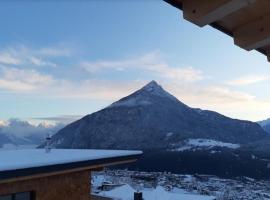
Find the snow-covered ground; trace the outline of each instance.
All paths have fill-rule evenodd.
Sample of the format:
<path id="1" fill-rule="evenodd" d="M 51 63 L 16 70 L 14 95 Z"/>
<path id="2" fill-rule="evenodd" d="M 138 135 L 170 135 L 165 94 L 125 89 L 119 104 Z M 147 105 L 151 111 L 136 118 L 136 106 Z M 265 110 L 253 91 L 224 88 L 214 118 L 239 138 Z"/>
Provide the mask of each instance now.
<path id="1" fill-rule="evenodd" d="M 213 200 L 216 198 L 212 196 L 201 195 L 197 193 L 188 192 L 188 191 L 177 187 L 173 187 L 168 190 L 164 186 L 158 185 L 155 187 L 150 187 L 143 184 L 143 182 L 138 183 L 138 182 L 127 179 L 124 180 L 125 184 L 122 183 L 123 180 L 119 182 L 119 181 L 116 177 L 104 175 L 105 174 L 93 175 L 92 180 L 93 191 L 97 192 L 99 196 L 108 197 L 113 199 L 122 200 L 134 200 L 134 192 L 139 191 L 143 193 L 143 199 L 146 200 Z M 116 185 L 115 189 L 107 190 L 101 190 L 97 189 L 104 183 L 111 185 Z"/>
<path id="2" fill-rule="evenodd" d="M 212 200 L 215 198 L 213 197 L 200 195 L 196 194 L 192 194 L 180 189 L 175 189 L 171 191 L 166 191 L 163 187 L 159 186 L 154 189 L 146 189 L 140 190 L 142 191 L 144 200 Z M 100 193 L 100 195 L 108 197 L 112 197 L 117 199 L 126 200 L 132 200 L 134 199 L 133 195 L 136 190 L 131 187 L 132 186 L 126 184 L 110 191 L 105 191 Z"/>
<path id="3" fill-rule="evenodd" d="M 207 149 L 211 149 L 217 147 L 227 148 L 232 149 L 236 149 L 240 147 L 240 145 L 238 144 L 228 143 L 214 140 L 208 139 L 190 139 L 186 140 L 182 143 L 173 147 L 172 150 L 173 151 L 183 151 L 195 149 L 202 149 L 200 148 Z"/>

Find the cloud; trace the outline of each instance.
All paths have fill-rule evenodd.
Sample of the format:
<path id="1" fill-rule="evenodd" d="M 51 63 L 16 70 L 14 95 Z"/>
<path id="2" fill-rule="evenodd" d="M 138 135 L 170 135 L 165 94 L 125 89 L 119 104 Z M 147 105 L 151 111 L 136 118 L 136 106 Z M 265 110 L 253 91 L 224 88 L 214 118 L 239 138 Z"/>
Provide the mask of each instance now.
<path id="1" fill-rule="evenodd" d="M 142 56 L 120 60 L 104 60 L 100 61 L 92 62 L 87 61 L 81 62 L 81 67 L 92 74 L 97 73 L 108 70 L 124 71 L 125 70 L 135 69 L 156 75 L 157 77 L 166 79 L 173 80 L 188 82 L 195 82 L 206 78 L 203 73 L 203 72 L 199 70 L 192 67 L 175 67 L 171 66 L 162 59 L 160 53 L 156 52 L 152 52 Z"/>
<path id="2" fill-rule="evenodd" d="M 270 99 L 260 99 L 253 95 L 227 87 L 218 84 L 214 86 L 215 85 L 201 85 L 197 84 L 189 85 L 182 85 L 175 83 L 173 84 L 169 83 L 165 83 L 164 87 L 181 101 L 189 105 L 189 106 L 203 109 L 212 110 L 233 118 L 243 119 L 257 121 L 257 120 L 269 117 L 270 109 Z"/>
<path id="3" fill-rule="evenodd" d="M 262 75 L 247 75 L 249 76 L 240 77 L 240 78 L 228 81 L 226 84 L 233 86 L 242 86 L 249 85 L 265 81 L 270 80 L 270 76 Z"/>
<path id="4" fill-rule="evenodd" d="M 189 106 L 199 108 L 217 111 L 225 115 L 236 118 L 242 119 L 257 120 L 263 118 L 262 116 L 268 116 L 270 112 L 270 101 L 259 99 L 255 96 L 247 93 L 229 88 L 218 84 L 214 85 L 191 83 L 172 82 L 165 80 L 159 82 L 165 89 L 175 96 L 181 101 Z M 51 96 L 67 99 L 67 98 L 90 99 L 96 101 L 102 100 L 108 102 L 108 105 L 114 101 L 126 96 L 139 89 L 149 82 L 145 80 L 122 81 L 96 80 L 88 80 L 78 83 L 72 83 L 68 82 L 58 86 Z"/>
<path id="5" fill-rule="evenodd" d="M 64 124 L 68 124 L 77 120 L 83 117 L 82 115 L 62 115 L 58 116 L 52 117 L 47 117 L 31 118 L 34 120 L 38 120 L 51 122 Z"/>
<path id="6" fill-rule="evenodd" d="M 206 108 L 208 106 L 212 106 L 235 105 L 239 105 L 239 104 L 255 100 L 255 96 L 242 92 L 235 90 L 230 89 L 230 88 L 218 85 L 213 86 L 211 85 L 189 85 L 173 84 L 173 85 L 169 83 L 169 84 L 165 85 L 166 88 L 173 93 L 173 95 L 195 107 L 202 107 Z"/>
<path id="7" fill-rule="evenodd" d="M 3 52 L 1 53 L 0 54 L 0 63 L 5 64 L 11 64 L 16 65 L 20 63 L 21 61 L 17 58 L 8 53 Z"/>
<path id="8" fill-rule="evenodd" d="M 33 65 L 38 66 L 49 66 L 56 67 L 59 66 L 55 63 L 48 61 L 44 61 L 43 59 L 36 57 L 29 57 L 29 60 Z"/>
<path id="9" fill-rule="evenodd" d="M 54 124 L 56 125 L 43 123 L 36 124 L 36 125 L 24 120 L 16 119 L 10 119 L 8 120 L 2 120 L 3 124 L 0 128 L 0 134 L 4 134 L 10 136 L 15 136 L 21 138 L 32 136 L 36 136 L 36 137 L 40 136 L 44 136 L 47 134 L 51 134 L 55 133 L 64 126 L 62 125 L 64 124 Z M 36 138 L 39 139 L 41 138 Z"/>
<path id="10" fill-rule="evenodd" d="M 7 124 L 8 123 L 4 120 L 0 120 L 0 129 L 2 126 L 6 126 Z"/>
<path id="11" fill-rule="evenodd" d="M 12 46 L 0 49 L 0 64 L 10 65 L 17 66 L 31 67 L 40 66 L 49 66 L 54 67 L 59 66 L 56 64 L 50 60 L 56 57 L 67 57 L 71 55 L 73 51 L 69 48 L 62 46 L 51 47 L 41 48 L 31 48 L 27 47 L 24 45 L 15 45 L 17 46 Z"/>
<path id="12" fill-rule="evenodd" d="M 0 88 L 5 90 L 20 91 L 29 91 L 37 89 L 43 88 L 46 86 L 53 84 L 54 80 L 52 77 L 53 76 L 42 74 L 34 70 L 29 70 L 19 69 L 11 67 L 0 66 Z"/>
<path id="13" fill-rule="evenodd" d="M 29 91 L 35 89 L 35 86 L 34 86 L 30 84 L 24 83 L 20 81 L 10 80 L 0 79 L 0 89 L 2 89 L 12 91 Z"/>
<path id="14" fill-rule="evenodd" d="M 110 103 L 134 92 L 153 79 L 157 80 L 166 89 L 182 101 L 187 104 L 193 107 L 198 107 L 217 111 L 227 115 L 239 118 L 259 119 L 258 115 L 269 115 L 270 111 L 270 102 L 266 99 L 259 99 L 255 96 L 251 94 L 237 90 L 230 86 L 253 84 L 262 81 L 268 80 L 268 76 L 247 76 L 234 80 L 229 81 L 225 84 L 217 80 L 212 80 L 210 85 L 207 80 L 210 75 L 205 73 L 201 70 L 194 67 L 188 66 L 171 65 L 164 59 L 160 53 L 156 51 L 148 53 L 144 55 L 114 60 L 105 59 L 97 61 L 87 61 L 79 62 L 79 67 L 69 68 L 72 74 L 72 78 L 68 78 L 65 75 L 56 77 L 53 70 L 58 70 L 57 75 L 65 73 L 62 68 L 50 68 L 50 70 L 42 70 L 39 66 L 53 66 L 58 67 L 50 59 L 55 56 L 67 56 L 71 55 L 69 51 L 64 49 L 44 48 L 38 48 L 35 53 L 33 49 L 26 48 L 24 46 L 18 49 L 10 48 L 6 52 L 18 61 L 10 59 L 9 63 L 0 65 L 0 90 L 7 92 L 28 94 L 36 96 L 50 98 L 75 99 L 88 99 L 97 102 L 101 100 Z M 102 75 L 109 72 L 128 74 L 130 77 L 121 80 Z M 72 121 L 73 117 L 63 116 L 56 117 L 40 118 L 49 121 Z M 139 72 L 143 74 L 142 78 L 137 74 L 133 76 L 134 71 Z M 28 64 L 35 68 L 28 68 Z M 242 113 L 246 113 L 245 117 Z"/>

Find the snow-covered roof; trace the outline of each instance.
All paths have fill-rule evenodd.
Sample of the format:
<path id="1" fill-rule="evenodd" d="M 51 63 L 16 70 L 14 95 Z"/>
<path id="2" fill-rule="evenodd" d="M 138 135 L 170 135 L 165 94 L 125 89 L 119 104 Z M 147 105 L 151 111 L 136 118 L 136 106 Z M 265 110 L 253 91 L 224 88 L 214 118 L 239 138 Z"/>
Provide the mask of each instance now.
<path id="1" fill-rule="evenodd" d="M 69 169 L 72 169 L 80 167 L 89 167 L 93 165 L 104 166 L 115 163 L 138 158 L 142 153 L 141 151 L 116 150 L 112 150 L 76 149 L 53 149 L 50 153 L 46 153 L 44 149 L 27 149 L 25 150 L 18 150 L 0 151 L 0 180 L 8 178 L 12 175 L 13 179 L 15 175 L 15 177 L 29 175 L 33 172 L 36 174 L 45 172 L 58 171 Z"/>

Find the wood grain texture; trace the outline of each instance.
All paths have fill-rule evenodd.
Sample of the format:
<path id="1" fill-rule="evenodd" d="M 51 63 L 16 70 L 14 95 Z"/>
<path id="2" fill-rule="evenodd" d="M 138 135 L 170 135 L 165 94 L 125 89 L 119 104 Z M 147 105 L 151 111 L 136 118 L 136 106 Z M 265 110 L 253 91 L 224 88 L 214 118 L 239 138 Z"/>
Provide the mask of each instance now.
<path id="1" fill-rule="evenodd" d="M 49 176 L 18 181 L 16 182 L 0 183 L 0 195 L 10 194 L 15 193 L 29 191 L 34 191 L 36 196 L 36 200 L 90 200 L 90 171 L 82 171 L 78 172 L 72 172 L 68 173 Z"/>

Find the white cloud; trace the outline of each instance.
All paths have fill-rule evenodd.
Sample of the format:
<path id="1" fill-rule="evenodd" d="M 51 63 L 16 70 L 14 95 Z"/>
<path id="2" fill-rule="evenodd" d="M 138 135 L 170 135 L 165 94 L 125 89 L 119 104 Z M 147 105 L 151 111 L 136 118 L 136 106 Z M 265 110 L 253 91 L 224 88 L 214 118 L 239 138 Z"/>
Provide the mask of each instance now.
<path id="1" fill-rule="evenodd" d="M 8 52 L 16 61 L 11 59 L 5 66 L 0 66 L 0 90 L 15 92 L 26 92 L 31 94 L 53 98 L 64 98 L 62 99 L 72 98 L 98 100 L 104 100 L 110 103 L 131 93 L 140 88 L 150 80 L 145 80 L 148 78 L 157 80 L 170 92 L 185 103 L 193 107 L 198 107 L 217 111 L 227 115 L 239 118 L 260 119 L 258 116 L 269 115 L 270 111 L 270 101 L 263 99 L 258 99 L 253 95 L 230 88 L 229 86 L 251 84 L 266 80 L 270 77 L 264 76 L 248 76 L 233 80 L 228 82 L 226 88 L 218 80 L 210 85 L 205 81 L 209 75 L 204 73 L 200 70 L 189 66 L 180 67 L 169 65 L 162 57 L 159 52 L 154 52 L 144 55 L 125 59 L 113 60 L 103 60 L 92 62 L 87 61 L 79 63 L 81 67 L 92 74 L 91 78 L 80 79 L 76 77 L 77 73 L 74 73 L 74 79 L 60 78 L 53 77 L 53 74 L 46 74 L 39 72 L 40 68 L 30 69 L 24 67 L 26 63 L 36 66 L 53 65 L 48 58 L 51 56 L 68 56 L 68 52 L 47 48 L 42 48 L 38 49 L 38 53 L 34 53 L 26 47 L 21 47 L 20 52 L 10 48 Z M 137 80 L 133 77 L 128 80 L 111 80 L 92 77 L 98 77 L 99 73 L 111 71 L 109 70 L 122 72 L 125 71 L 130 74 L 135 70 L 140 71 L 146 78 Z M 7 66 L 7 64 L 16 64 L 16 67 Z M 25 59 L 22 55 L 26 55 Z"/>
<path id="2" fill-rule="evenodd" d="M 0 88 L 2 89 L 16 91 L 29 91 L 37 89 L 43 88 L 46 86 L 53 84 L 54 80 L 50 75 L 45 75 L 38 72 L 34 70 L 29 70 L 19 69 L 11 67 L 7 67 L 1 66 L 0 69 Z"/>
<path id="3" fill-rule="evenodd" d="M 68 124 L 73 122 L 83 117 L 82 115 L 59 115 L 61 116 L 47 117 L 42 117 L 36 118 L 32 118 L 32 120 L 39 121 L 41 121 L 43 123 L 45 122 L 50 125 L 50 124 L 54 123 L 55 124 Z"/>
<path id="4" fill-rule="evenodd" d="M 20 72 L 15 71 L 7 73 L 6 78 L 10 80 L 9 86 L 12 91 L 19 91 L 30 90 L 32 94 L 54 98 L 73 99 L 71 98 L 88 99 L 96 101 L 100 100 L 107 101 L 108 105 L 114 101 L 126 96 L 139 89 L 149 81 L 143 80 L 124 81 L 96 80 L 89 80 L 75 81 L 55 79 L 49 76 L 38 73 L 34 71 L 26 71 Z M 162 80 L 160 83 L 165 89 L 173 94 L 181 101 L 193 107 L 198 107 L 203 109 L 207 109 L 217 111 L 229 116 L 237 118 L 258 120 L 262 118 L 262 112 L 265 116 L 270 114 L 270 101 L 262 100 L 257 99 L 255 96 L 239 91 L 230 89 L 230 88 L 218 85 L 214 86 L 205 84 L 189 83 L 184 83 L 177 81 Z M 17 74 L 14 78 L 10 78 L 12 74 Z M 15 84 L 19 79 L 20 83 Z M 0 78 L 0 88 L 2 86 Z M 8 89 L 8 85 L 4 87 Z"/>
<path id="5" fill-rule="evenodd" d="M 197 107 L 204 107 L 204 108 L 208 106 L 218 106 L 239 104 L 255 100 L 255 96 L 242 92 L 218 85 L 214 86 L 206 85 L 187 85 L 175 84 L 167 83 L 169 84 L 165 85 L 168 90 L 170 91 L 177 97 L 181 100 L 181 99 L 191 105 Z"/>
<path id="6" fill-rule="evenodd" d="M 192 107 L 196 107 L 216 111 L 231 117 L 242 119 L 258 120 L 268 116 L 270 112 L 270 101 L 258 99 L 254 95 L 239 91 L 230 89 L 230 88 L 218 85 L 214 86 L 208 85 L 204 85 L 193 83 L 184 84 L 177 82 L 160 81 L 161 85 L 168 91 L 175 96 L 181 101 Z M 73 98 L 97 100 L 103 100 L 108 101 L 108 105 L 114 101 L 128 95 L 144 86 L 148 81 L 143 80 L 131 81 L 119 81 L 97 80 L 90 80 L 86 81 L 83 81 L 79 83 L 63 82 L 49 92 L 53 93 L 51 96 L 63 98 Z"/>
<path id="7" fill-rule="evenodd" d="M 32 56 L 34 57 L 29 57 L 29 60 L 33 65 L 38 66 L 47 66 L 56 67 L 59 66 L 55 63 L 49 61 L 45 61 L 41 58 L 36 57 Z"/>
<path id="8" fill-rule="evenodd" d="M 51 58 L 60 57 L 67 57 L 71 55 L 72 53 L 71 49 L 66 47 L 58 47 L 36 48 L 30 48 L 23 45 L 18 45 L 14 46 L 11 46 L 6 48 L 2 48 L 0 51 L 0 64 L 19 66 L 29 67 L 33 66 L 48 66 L 55 67 L 58 65 L 57 64 L 49 60 L 53 59 Z"/>
<path id="9" fill-rule="evenodd" d="M 19 59 L 12 55 L 8 53 L 3 52 L 1 53 L 0 54 L 0 63 L 5 64 L 12 64 L 16 65 L 20 63 L 21 61 Z"/>
<path id="10" fill-rule="evenodd" d="M 260 99 L 253 95 L 226 87 L 219 85 L 214 86 L 212 85 L 200 85 L 196 84 L 188 85 L 181 85 L 177 84 L 167 83 L 164 87 L 180 100 L 192 107 L 195 107 L 210 110 L 216 111 L 223 114 L 234 118 L 251 120 L 255 121 L 269 117 L 270 109 L 270 99 Z"/>
<path id="11" fill-rule="evenodd" d="M 0 120 L 0 127 L 8 125 L 6 124 L 8 123 L 4 120 Z"/>
<path id="12" fill-rule="evenodd" d="M 39 140 L 44 138 L 46 134 L 51 133 L 55 133 L 64 126 L 62 125 L 64 124 L 48 124 L 43 122 L 38 124 L 33 124 L 28 121 L 24 121 L 19 119 L 10 119 L 8 120 L 1 120 L 3 123 L 0 130 L 0 134 L 5 134 L 9 136 L 15 136 L 20 138 L 32 136 L 38 137 L 40 136 L 42 137 L 37 140 L 40 142 Z M 15 142 L 16 144 L 16 141 L 12 141 Z"/>
<path id="13" fill-rule="evenodd" d="M 242 86 L 249 85 L 265 81 L 270 80 L 270 76 L 262 75 L 249 75 L 242 77 L 232 80 L 228 81 L 227 84 L 233 86 Z"/>
<path id="14" fill-rule="evenodd" d="M 183 81 L 188 82 L 193 82 L 198 81 L 204 79 L 204 76 L 202 72 L 203 71 L 197 70 L 191 67 L 185 68 L 173 68 L 165 67 L 167 68 L 163 68 L 159 69 L 160 76 L 163 76 L 171 80 Z"/>
<path id="15" fill-rule="evenodd" d="M 34 90 L 35 88 L 35 86 L 20 81 L 12 80 L 12 81 L 10 80 L 0 79 L 0 89 L 2 89 L 12 91 L 27 91 Z"/>
<path id="16" fill-rule="evenodd" d="M 101 72 L 105 70 L 115 70 L 120 71 L 134 69 L 138 69 L 138 70 L 153 74 L 160 78 L 165 78 L 165 79 L 181 81 L 188 82 L 195 82 L 201 80 L 205 78 L 204 74 L 200 70 L 189 67 L 175 67 L 171 66 L 162 59 L 161 55 L 157 52 L 153 52 L 142 56 L 138 57 L 120 60 L 107 60 L 92 62 L 85 62 L 87 61 L 81 63 L 81 67 L 91 73 L 96 73 Z"/>

